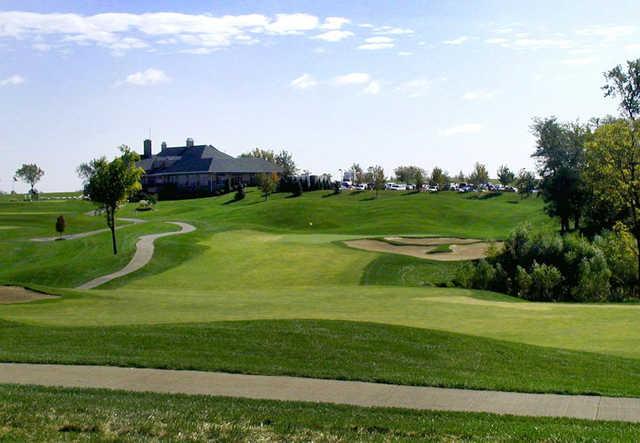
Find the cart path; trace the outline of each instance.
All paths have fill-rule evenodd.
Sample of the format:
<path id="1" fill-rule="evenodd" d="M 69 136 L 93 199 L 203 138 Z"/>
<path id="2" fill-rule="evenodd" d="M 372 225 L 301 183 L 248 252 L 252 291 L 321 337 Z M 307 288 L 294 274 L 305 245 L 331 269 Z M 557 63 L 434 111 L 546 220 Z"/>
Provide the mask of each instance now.
<path id="1" fill-rule="evenodd" d="M 234 374 L 212 372 L 94 366 L 4 363 L 0 363 L 0 383 L 87 388 L 103 388 L 129 391 L 221 396 L 290 401 L 320 402 L 370 407 L 393 407 L 423 410 L 435 410 L 491 413 L 524 416 L 553 417 L 640 422 L 640 398 L 620 398 L 592 396 L 520 393 L 409 386 L 282 376 L 265 376 Z"/>
<path id="2" fill-rule="evenodd" d="M 195 226 L 182 222 L 167 222 L 178 226 L 182 229 L 180 231 L 146 235 L 140 236 L 136 244 L 136 251 L 130 262 L 122 269 L 118 271 L 92 280 L 81 285 L 76 288 L 82 290 L 95 288 L 107 282 L 134 272 L 147 265 L 153 256 L 154 250 L 154 243 L 156 239 L 168 236 L 184 234 L 192 232 L 196 230 Z"/>
<path id="3" fill-rule="evenodd" d="M 94 235 L 105 232 L 109 232 L 111 230 L 108 228 L 101 229 L 90 231 L 74 234 L 69 234 L 60 236 L 46 237 L 34 238 L 30 241 L 37 242 L 47 242 L 56 241 L 61 239 L 66 240 L 70 240 L 88 237 Z M 118 218 L 117 221 L 126 221 L 131 223 L 124 225 L 116 225 L 116 230 L 137 224 L 146 222 L 145 220 L 134 218 Z"/>

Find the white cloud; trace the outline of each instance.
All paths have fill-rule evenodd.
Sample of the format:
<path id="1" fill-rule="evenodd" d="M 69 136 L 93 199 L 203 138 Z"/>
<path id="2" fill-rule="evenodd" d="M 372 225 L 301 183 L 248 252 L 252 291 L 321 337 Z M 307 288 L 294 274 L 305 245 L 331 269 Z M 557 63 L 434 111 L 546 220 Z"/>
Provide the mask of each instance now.
<path id="1" fill-rule="evenodd" d="M 346 75 L 337 76 L 333 78 L 333 83 L 338 86 L 349 85 L 356 85 L 369 83 L 371 81 L 371 77 L 368 73 L 354 72 L 355 73 L 344 74 Z"/>
<path id="2" fill-rule="evenodd" d="M 354 35 L 354 33 L 349 31 L 337 30 L 331 30 L 313 37 L 311 38 L 323 40 L 329 42 L 337 42 Z"/>
<path id="3" fill-rule="evenodd" d="M 52 49 L 52 45 L 51 45 L 44 43 L 34 43 L 32 46 L 33 49 L 38 51 L 45 52 L 50 51 L 48 50 Z"/>
<path id="4" fill-rule="evenodd" d="M 444 44 L 449 45 L 460 45 L 464 43 L 469 40 L 469 37 L 467 36 L 461 36 L 455 39 L 447 40 L 443 41 Z"/>
<path id="5" fill-rule="evenodd" d="M 465 93 L 462 97 L 465 100 L 471 101 L 484 100 L 489 100 L 495 97 L 498 92 L 494 90 L 480 89 L 479 90 L 469 91 Z"/>
<path id="6" fill-rule="evenodd" d="M 302 90 L 311 88 L 317 86 L 318 82 L 312 75 L 305 73 L 304 74 L 290 82 L 290 85 L 292 88 Z"/>
<path id="7" fill-rule="evenodd" d="M 393 48 L 394 46 L 394 41 L 392 38 L 381 36 L 376 37 L 370 37 L 365 39 L 363 44 L 359 45 L 357 49 L 368 50 L 375 50 Z"/>
<path id="8" fill-rule="evenodd" d="M 627 37 L 633 35 L 637 30 L 636 26 L 622 25 L 595 25 L 575 31 L 577 35 L 597 37 L 609 41 L 614 41 L 620 38 Z"/>
<path id="9" fill-rule="evenodd" d="M 413 29 L 388 26 L 382 26 L 378 27 L 375 27 L 372 32 L 376 34 L 383 35 L 399 35 L 412 34 L 414 33 Z"/>
<path id="10" fill-rule="evenodd" d="M 117 85 L 123 84 L 127 84 L 137 86 L 148 86 L 169 83 L 171 79 L 164 71 L 157 69 L 153 68 L 149 68 L 144 71 L 137 72 L 129 75 L 122 81 L 117 83 Z"/>
<path id="11" fill-rule="evenodd" d="M 484 127 L 482 124 L 474 123 L 466 123 L 468 124 L 463 124 L 451 127 L 440 131 L 440 135 L 445 136 L 452 136 L 462 134 L 468 134 L 480 132 Z"/>
<path id="12" fill-rule="evenodd" d="M 343 17 L 327 17 L 324 22 L 321 26 L 322 29 L 333 30 L 340 30 L 343 26 L 351 23 L 351 20 Z"/>
<path id="13" fill-rule="evenodd" d="M 381 86 L 379 82 L 375 80 L 372 80 L 363 91 L 366 94 L 372 95 L 376 95 L 380 92 Z"/>
<path id="14" fill-rule="evenodd" d="M 25 81 L 24 77 L 23 77 L 19 75 L 15 74 L 2 80 L 0 80 L 0 86 L 16 86 L 24 83 Z"/>
<path id="15" fill-rule="evenodd" d="M 409 56 L 413 55 L 413 53 L 408 51 L 399 51 L 398 54 L 400 56 Z"/>
<path id="16" fill-rule="evenodd" d="M 216 49 L 212 48 L 200 47 L 198 48 L 191 48 L 180 50 L 181 53 L 191 54 L 198 55 L 206 55 L 210 54 L 216 50 Z"/>
<path id="17" fill-rule="evenodd" d="M 157 44 L 179 44 L 199 47 L 224 47 L 236 44 L 248 44 L 255 43 L 260 35 L 283 35 L 302 34 L 315 30 L 338 31 L 350 21 L 342 17 L 328 17 L 321 23 L 318 17 L 305 13 L 266 15 L 253 14 L 216 16 L 205 14 L 190 14 L 163 12 L 137 14 L 125 13 L 107 13 L 92 15 L 83 15 L 71 13 L 40 13 L 13 11 L 0 12 L 0 38 L 31 39 L 37 44 L 88 45 L 96 45 L 108 48 L 115 52 L 121 52 L 125 50 L 147 48 L 151 43 L 147 37 L 158 37 Z M 46 38 L 54 41 L 42 41 Z"/>
<path id="18" fill-rule="evenodd" d="M 420 78 L 408 81 L 399 84 L 396 88 L 397 91 L 411 98 L 415 98 L 425 96 L 430 90 L 433 83 L 431 80 L 424 78 Z"/>
<path id="19" fill-rule="evenodd" d="M 492 44 L 504 44 L 508 42 L 509 40 L 505 38 L 489 38 L 485 40 L 485 43 Z"/>

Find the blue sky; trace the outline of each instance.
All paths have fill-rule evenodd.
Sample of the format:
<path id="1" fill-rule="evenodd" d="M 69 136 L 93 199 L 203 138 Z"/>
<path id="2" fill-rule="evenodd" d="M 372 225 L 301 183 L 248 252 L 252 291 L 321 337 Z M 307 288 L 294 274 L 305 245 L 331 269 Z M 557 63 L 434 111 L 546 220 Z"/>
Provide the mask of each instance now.
<path id="1" fill-rule="evenodd" d="M 256 147 L 291 150 L 301 169 L 334 173 L 356 161 L 364 166 L 382 164 L 389 175 L 400 164 L 416 164 L 429 170 L 437 165 L 453 173 L 470 170 L 475 161 L 486 163 L 492 173 L 503 163 L 515 169 L 532 166 L 533 141 L 528 129 L 533 116 L 555 115 L 570 120 L 617 112 L 615 103 L 601 96 L 602 72 L 625 60 L 640 57 L 640 3 L 636 1 L 603 2 L 523 1 L 420 1 L 404 2 L 374 1 L 234 1 L 19 1 L 0 1 L 0 190 L 11 190 L 13 173 L 22 163 L 37 162 L 46 172 L 39 189 L 49 191 L 77 189 L 81 186 L 73 170 L 80 163 L 101 155 L 114 156 L 118 145 L 126 144 L 142 151 L 142 140 L 151 132 L 155 152 L 164 140 L 170 145 L 183 144 L 186 136 L 236 155 Z"/>

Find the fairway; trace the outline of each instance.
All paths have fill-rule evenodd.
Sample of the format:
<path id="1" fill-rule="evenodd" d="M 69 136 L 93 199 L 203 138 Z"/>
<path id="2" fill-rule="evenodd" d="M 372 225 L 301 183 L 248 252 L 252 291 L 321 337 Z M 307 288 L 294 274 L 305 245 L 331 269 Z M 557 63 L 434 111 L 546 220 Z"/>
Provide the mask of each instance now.
<path id="1" fill-rule="evenodd" d="M 452 193 L 431 194 L 382 193 L 378 200 L 365 193 L 333 195 L 320 191 L 291 200 L 278 195 L 265 202 L 252 190 L 244 201 L 229 203 L 230 196 L 160 203 L 154 211 L 138 214 L 126 206 L 121 215 L 141 217 L 147 222 L 119 231 L 122 255 L 110 256 L 108 232 L 81 239 L 34 245 L 21 230 L 4 230 L 2 243 L 14 254 L 0 274 L 1 280 L 50 290 L 61 298 L 0 306 L 0 328 L 20 334 L 24 343 L 0 338 L 0 355 L 4 360 L 108 364 L 205 369 L 268 374 L 286 374 L 446 386 L 460 386 L 540 392 L 603 393 L 613 395 L 640 395 L 627 380 L 640 375 L 640 330 L 636 326 L 640 305 L 584 305 L 532 303 L 489 292 L 442 287 L 454 277 L 458 264 L 346 248 L 343 241 L 386 236 L 439 236 L 485 240 L 502 240 L 518 222 L 536 220 L 543 226 L 551 226 L 538 200 L 505 195 L 485 200 Z M 198 228 L 194 233 L 157 239 L 154 259 L 139 271 L 87 292 L 67 289 L 121 267 L 132 257 L 135 240 L 140 235 L 175 230 L 166 220 L 188 221 Z M 313 368 L 303 362 L 309 346 L 297 341 L 285 349 L 270 344 L 264 349 L 272 358 L 256 354 L 256 346 L 265 346 L 259 331 L 271 331 L 272 343 L 285 342 L 293 327 L 306 340 L 315 337 L 327 346 L 333 339 L 350 362 L 371 351 L 380 369 L 320 359 Z M 86 229 L 100 228 L 99 218 L 86 215 L 91 206 L 83 202 L 50 202 L 46 204 L 6 204 L 12 214 L 17 206 L 30 210 L 55 207 Z M 418 353 L 414 365 L 396 366 L 408 357 L 410 336 L 394 336 L 391 346 L 377 335 L 388 327 L 406 327 L 435 344 L 433 357 Z M 527 370 L 526 358 L 511 359 L 502 346 L 521 346 L 520 352 L 539 362 L 538 378 L 532 381 L 516 375 Z M 23 223 L 31 234 L 48 235 L 43 219 L 28 215 L 12 217 L 11 224 Z M 489 363 L 477 368 L 471 360 L 453 370 L 447 361 L 464 361 L 467 347 L 482 349 L 482 358 Z M 350 335 L 339 332 L 341 327 L 358 323 L 367 339 L 345 348 Z M 201 335 L 236 323 L 244 329 L 237 337 Z M 184 341 L 184 351 L 171 351 L 172 345 L 157 338 L 148 343 L 143 337 L 169 333 L 172 339 Z M 222 356 L 220 348 L 246 349 L 247 354 Z M 331 339 L 305 323 L 310 321 L 338 336 Z M 446 334 L 464 334 L 466 346 L 451 347 L 455 336 Z M 64 350 L 49 341 L 61 336 L 72 347 Z M 197 355 L 218 355 L 207 362 Z M 102 356 L 105 345 L 110 349 L 109 356 Z M 145 349 L 140 355 L 129 347 Z"/>

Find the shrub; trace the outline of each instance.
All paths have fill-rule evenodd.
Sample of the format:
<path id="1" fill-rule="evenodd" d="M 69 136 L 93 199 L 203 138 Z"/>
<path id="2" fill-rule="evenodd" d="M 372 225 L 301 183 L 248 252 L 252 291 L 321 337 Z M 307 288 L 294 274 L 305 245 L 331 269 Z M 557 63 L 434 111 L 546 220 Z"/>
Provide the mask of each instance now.
<path id="1" fill-rule="evenodd" d="M 292 192 L 293 196 L 301 196 L 303 192 L 302 183 L 299 181 L 301 180 L 296 180 L 292 187 Z"/>
<path id="2" fill-rule="evenodd" d="M 245 198 L 246 194 L 244 186 L 241 184 L 237 186 L 235 196 L 234 194 L 234 199 L 235 201 L 239 201 Z"/>
<path id="3" fill-rule="evenodd" d="M 455 282 L 456 286 L 459 286 L 465 288 L 472 288 L 474 280 L 475 273 L 475 269 L 474 265 L 470 262 L 465 262 L 460 265 L 456 271 Z"/>
<path id="4" fill-rule="evenodd" d="M 63 234 L 66 228 L 66 223 L 65 219 L 63 215 L 61 215 L 57 217 L 57 218 L 55 227 L 57 232 L 61 235 Z"/>
<path id="5" fill-rule="evenodd" d="M 493 282 L 496 272 L 493 266 L 485 260 L 480 260 L 476 266 L 475 271 L 473 277 L 473 287 L 481 289 L 489 289 Z"/>
<path id="6" fill-rule="evenodd" d="M 530 276 L 525 269 L 518 265 L 516 269 L 515 282 L 515 294 L 523 298 L 528 298 L 530 289 L 532 284 L 532 280 Z"/>
<path id="7" fill-rule="evenodd" d="M 530 299 L 535 300 L 548 301 L 554 299 L 554 289 L 562 282 L 562 276 L 559 270 L 554 265 L 540 264 L 535 261 L 530 275 L 531 283 L 529 293 Z"/>
<path id="8" fill-rule="evenodd" d="M 611 271 L 609 270 L 607 262 L 602 251 L 599 250 L 593 257 L 584 259 L 580 265 L 579 270 L 579 276 L 577 284 L 572 290 L 572 294 L 575 299 L 581 301 L 606 301 L 610 299 L 610 285 Z"/>

